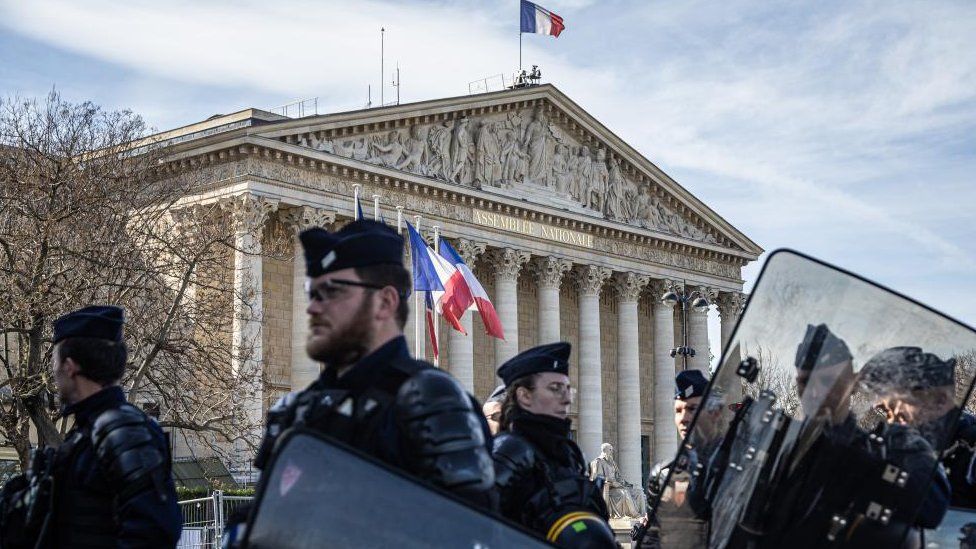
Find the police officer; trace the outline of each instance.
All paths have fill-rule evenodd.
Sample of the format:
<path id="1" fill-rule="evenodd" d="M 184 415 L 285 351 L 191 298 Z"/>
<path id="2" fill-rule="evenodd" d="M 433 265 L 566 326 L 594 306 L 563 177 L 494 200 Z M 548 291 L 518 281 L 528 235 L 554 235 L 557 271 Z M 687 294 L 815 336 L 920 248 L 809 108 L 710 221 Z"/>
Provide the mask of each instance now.
<path id="1" fill-rule="evenodd" d="M 571 347 L 569 343 L 561 342 L 532 348 L 517 355 L 498 368 L 498 375 L 506 385 L 506 397 L 502 406 L 501 433 L 495 438 L 493 453 L 501 514 L 529 528 L 557 545 L 567 547 L 616 547 L 613 534 L 607 522 L 608 512 L 602 496 L 602 483 L 591 481 L 587 474 L 587 464 L 580 450 L 570 437 L 571 421 L 568 416 L 572 399 L 568 370 Z"/>
<path id="2" fill-rule="evenodd" d="M 124 311 L 115 306 L 91 306 L 73 312 L 55 320 L 52 357 L 53 377 L 63 406 L 62 416 L 73 416 L 74 426 L 52 456 L 53 498 L 36 546 L 61 548 L 86 547 L 175 547 L 180 535 L 181 519 L 171 473 L 171 462 L 165 436 L 156 422 L 127 401 L 118 383 L 123 374 L 127 359 L 127 350 L 123 340 Z"/>
<path id="3" fill-rule="evenodd" d="M 651 518 L 649 514 L 631 531 L 635 546 L 651 549 L 666 545 L 670 547 L 681 544 L 681 540 L 689 540 L 688 545 L 699 546 L 705 543 L 705 522 L 693 518 L 691 510 L 679 511 L 681 507 L 691 502 L 686 502 L 688 485 L 691 479 L 688 471 L 678 471 L 671 483 L 672 489 L 666 491 L 664 484 L 672 466 L 672 460 L 668 459 L 653 466 L 649 474 L 647 491 L 649 505 L 653 498 L 662 498 L 655 517 Z M 685 370 L 678 373 L 675 378 L 674 411 L 674 423 L 681 441 L 688 438 L 692 421 L 702 402 L 709 381 L 700 370 Z M 701 448 L 696 444 L 696 452 L 707 458 L 716 438 L 701 442 Z M 700 423 L 699 432 L 710 432 L 707 427 Z"/>
<path id="4" fill-rule="evenodd" d="M 297 423 L 326 434 L 395 467 L 445 489 L 478 505 L 492 508 L 494 476 L 490 453 L 490 434 L 476 402 L 450 374 L 411 357 L 402 330 L 407 319 L 411 277 L 402 264 L 404 240 L 384 223 L 358 219 L 333 234 L 317 227 L 300 233 L 307 267 L 309 334 L 306 347 L 309 356 L 326 366 L 318 379 L 302 392 L 287 394 L 269 411 L 267 430 L 254 464 L 263 469 L 270 461 L 275 440 L 284 430 Z"/>

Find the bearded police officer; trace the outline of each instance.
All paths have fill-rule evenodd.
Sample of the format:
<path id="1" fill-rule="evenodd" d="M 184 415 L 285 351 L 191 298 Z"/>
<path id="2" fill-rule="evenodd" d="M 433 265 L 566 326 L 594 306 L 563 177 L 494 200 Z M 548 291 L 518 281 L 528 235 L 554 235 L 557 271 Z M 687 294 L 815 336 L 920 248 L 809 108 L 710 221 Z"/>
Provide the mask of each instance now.
<path id="1" fill-rule="evenodd" d="M 450 374 L 410 357 L 402 331 L 408 315 L 407 301 L 412 279 L 402 264 L 403 239 L 383 223 L 358 219 L 333 234 L 317 227 L 300 234 L 307 266 L 309 333 L 306 349 L 310 357 L 326 366 L 318 379 L 302 392 L 288 394 L 269 410 L 267 430 L 254 464 L 262 469 L 269 463 L 276 440 L 286 428 L 299 424 L 337 439 L 384 462 L 479 505 L 492 508 L 494 475 L 490 453 L 490 434 L 476 402 Z"/>
<path id="2" fill-rule="evenodd" d="M 571 421 L 568 416 L 572 399 L 568 370 L 571 345 L 563 342 L 536 347 L 525 351 L 506 362 L 497 371 L 506 386 L 506 396 L 502 406 L 501 433 L 495 438 L 493 453 L 501 512 L 505 517 L 522 524 L 560 547 L 616 547 L 613 534 L 607 522 L 608 512 L 602 496 L 602 484 L 588 479 L 586 462 L 580 450 L 570 437 Z"/>
<path id="3" fill-rule="evenodd" d="M 74 423 L 63 444 L 48 454 L 46 470 L 51 479 L 31 479 L 32 486 L 47 486 L 50 497 L 42 527 L 30 546 L 59 548 L 88 547 L 175 547 L 180 534 L 181 520 L 171 473 L 171 461 L 164 433 L 152 418 L 128 403 L 119 384 L 128 358 L 123 338 L 124 311 L 115 306 L 90 306 L 68 314 L 55 321 L 52 357 L 53 377 L 64 408 L 62 414 L 73 417 Z M 0 542 L 4 547 L 17 545 L 9 539 Z"/>

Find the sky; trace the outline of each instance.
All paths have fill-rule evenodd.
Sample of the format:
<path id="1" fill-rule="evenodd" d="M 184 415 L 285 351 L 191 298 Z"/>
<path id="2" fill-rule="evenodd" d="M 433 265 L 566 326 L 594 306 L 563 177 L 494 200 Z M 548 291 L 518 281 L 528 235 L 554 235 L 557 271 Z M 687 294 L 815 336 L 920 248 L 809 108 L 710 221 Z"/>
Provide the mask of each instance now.
<path id="1" fill-rule="evenodd" d="M 559 38 L 528 34 L 521 38 L 523 65 L 539 64 L 543 76 L 765 250 L 791 247 L 865 276 L 976 326 L 976 19 L 976 1 L 825 1 L 820 2 L 653 0 L 634 1 L 546 0 L 540 4 L 563 17 L 567 28 Z M 392 69 L 399 65 L 401 103 L 466 94 L 469 82 L 515 70 L 519 59 L 518 1 L 252 1 L 34 0 L 27 2 L 0 0 L 0 95 L 42 96 L 54 86 L 71 101 L 89 100 L 111 109 L 132 109 L 160 131 L 249 107 L 269 109 L 301 98 L 317 97 L 320 114 L 364 107 L 369 86 L 375 104 L 381 83 L 387 103 L 395 97 Z M 749 291 L 767 254 L 743 270 Z M 718 325 L 713 311 L 710 326 L 713 351 L 717 351 Z M 380 27 L 384 28 L 385 75 L 380 72 Z"/>

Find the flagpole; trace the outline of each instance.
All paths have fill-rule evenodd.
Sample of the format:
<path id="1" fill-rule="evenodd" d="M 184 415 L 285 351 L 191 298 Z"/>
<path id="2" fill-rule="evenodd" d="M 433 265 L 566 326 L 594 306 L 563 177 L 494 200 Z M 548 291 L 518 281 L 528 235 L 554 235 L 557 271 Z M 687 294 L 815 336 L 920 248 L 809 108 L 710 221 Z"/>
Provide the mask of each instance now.
<path id="1" fill-rule="evenodd" d="M 434 250 L 435 254 L 439 253 L 438 251 L 440 235 L 440 225 L 433 225 L 434 237 Z M 440 341 L 439 334 L 439 315 L 434 314 L 433 317 L 434 334 L 438 341 Z M 434 366 L 440 368 L 440 363 L 439 359 L 440 353 L 434 355 Z M 436 303 L 434 303 L 435 309 L 434 313 L 436 313 Z"/>
<path id="2" fill-rule="evenodd" d="M 398 234 L 402 234 L 403 218 L 403 206 L 397 206 L 397 230 Z"/>
<path id="3" fill-rule="evenodd" d="M 518 70 L 521 71 L 522 69 L 522 37 L 523 33 L 520 29 L 519 38 L 519 65 Z"/>
<path id="4" fill-rule="evenodd" d="M 374 203 L 374 221 L 380 221 L 380 211 L 379 207 L 380 201 L 380 194 L 373 194 L 372 196 Z"/>
<path id="5" fill-rule="evenodd" d="M 420 291 L 414 291 L 415 311 L 415 356 L 422 359 L 426 357 L 425 346 L 425 342 L 423 336 L 424 330 L 426 325 L 421 314 L 421 306 Z M 420 235 L 421 227 L 421 215 L 414 216 L 415 222 L 415 229 Z"/>
<path id="6" fill-rule="evenodd" d="M 353 202 L 352 206 L 353 216 L 352 216 L 354 220 L 358 219 L 358 208 L 359 200 L 361 185 L 359 184 L 353 184 L 354 192 Z"/>

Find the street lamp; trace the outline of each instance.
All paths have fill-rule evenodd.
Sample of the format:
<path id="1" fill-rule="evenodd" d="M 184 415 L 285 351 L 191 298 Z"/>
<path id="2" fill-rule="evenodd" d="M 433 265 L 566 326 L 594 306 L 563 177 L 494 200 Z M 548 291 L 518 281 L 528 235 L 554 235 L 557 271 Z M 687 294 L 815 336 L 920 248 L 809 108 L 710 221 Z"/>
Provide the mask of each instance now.
<path id="1" fill-rule="evenodd" d="M 670 350 L 670 356 L 673 358 L 679 355 L 683 357 L 682 366 L 682 370 L 688 370 L 688 357 L 694 357 L 696 352 L 689 344 L 688 339 L 688 309 L 689 305 L 697 312 L 706 312 L 710 304 L 703 294 L 697 290 L 688 292 L 683 284 L 681 291 L 677 292 L 670 290 L 661 296 L 661 301 L 671 306 L 681 304 L 682 340 L 683 344 Z"/>

